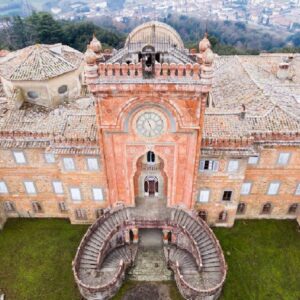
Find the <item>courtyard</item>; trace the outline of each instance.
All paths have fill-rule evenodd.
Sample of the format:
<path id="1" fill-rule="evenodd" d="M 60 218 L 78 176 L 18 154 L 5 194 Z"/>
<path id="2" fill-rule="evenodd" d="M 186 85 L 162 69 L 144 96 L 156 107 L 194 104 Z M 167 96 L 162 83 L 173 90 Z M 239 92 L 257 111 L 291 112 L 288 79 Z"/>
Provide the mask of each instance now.
<path id="1" fill-rule="evenodd" d="M 0 291 L 6 294 L 8 300 L 63 299 L 70 300 L 79 300 L 80 296 L 75 285 L 71 268 L 71 263 L 81 239 L 88 226 L 71 225 L 67 220 L 47 219 L 10 219 L 0 234 Z M 300 234 L 298 224 L 294 221 L 284 221 L 266 220 L 244 221 L 236 221 L 235 226 L 231 229 L 219 228 L 213 229 L 221 243 L 228 265 L 229 271 L 221 300 L 256 299 L 277 299 L 296 300 L 300 299 Z M 140 293 L 146 291 L 143 300 L 148 300 L 147 292 L 150 300 L 153 294 L 162 292 L 165 299 L 168 297 L 173 300 L 181 299 L 174 282 L 164 282 L 157 285 L 146 285 L 143 290 L 141 282 L 127 281 L 114 300 L 120 299 L 128 300 L 136 298 L 134 292 Z"/>

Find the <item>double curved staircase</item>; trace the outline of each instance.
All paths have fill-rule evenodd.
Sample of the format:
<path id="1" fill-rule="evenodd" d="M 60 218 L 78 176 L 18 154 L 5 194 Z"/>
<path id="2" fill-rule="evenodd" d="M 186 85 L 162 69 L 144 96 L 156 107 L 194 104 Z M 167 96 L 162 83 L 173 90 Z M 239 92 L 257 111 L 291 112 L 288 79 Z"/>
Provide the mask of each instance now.
<path id="1" fill-rule="evenodd" d="M 96 300 L 109 299 L 117 293 L 125 278 L 126 270 L 133 266 L 138 250 L 137 230 L 143 228 L 152 228 L 161 229 L 170 236 L 172 240 L 164 238 L 164 252 L 167 265 L 173 272 L 178 288 L 185 299 L 201 299 L 210 300 L 219 298 L 226 276 L 226 263 L 219 243 L 210 228 L 195 213 L 179 208 L 166 208 L 162 217 L 158 216 L 154 219 L 146 219 L 139 216 L 135 208 L 127 208 L 123 206 L 118 206 L 110 210 L 107 210 L 87 231 L 80 244 L 73 262 L 73 270 L 76 282 L 83 297 L 90 300 Z"/>

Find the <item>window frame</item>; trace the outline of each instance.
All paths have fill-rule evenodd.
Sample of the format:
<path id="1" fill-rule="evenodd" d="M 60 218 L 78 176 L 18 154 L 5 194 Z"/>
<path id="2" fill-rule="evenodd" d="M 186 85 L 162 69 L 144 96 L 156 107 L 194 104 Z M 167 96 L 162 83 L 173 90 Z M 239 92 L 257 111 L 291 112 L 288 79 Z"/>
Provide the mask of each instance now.
<path id="1" fill-rule="evenodd" d="M 285 166 L 289 165 L 289 164 L 292 154 L 291 152 L 279 152 L 278 156 L 277 157 L 276 165 L 279 166 Z M 288 154 L 288 157 L 286 162 L 285 163 L 281 163 L 279 162 L 281 154 L 282 155 L 284 154 Z"/>
<path id="2" fill-rule="evenodd" d="M 68 156 L 66 157 L 62 157 L 62 159 L 63 167 L 64 171 L 70 171 L 68 172 L 76 171 L 76 166 L 75 159 L 72 157 Z M 66 159 L 70 159 L 72 161 L 73 167 L 74 168 L 70 168 L 70 169 L 66 167 L 65 161 Z"/>
<path id="3" fill-rule="evenodd" d="M 226 210 L 222 210 L 224 211 L 219 212 L 218 217 L 218 223 L 227 223 L 228 219 L 228 212 Z M 223 219 L 220 219 L 221 214 L 225 214 L 226 218 L 225 216 L 225 219 L 221 218 Z"/>
<path id="4" fill-rule="evenodd" d="M 259 155 L 257 156 L 249 156 L 247 161 L 247 165 L 249 165 L 254 166 L 259 165 L 260 160 L 260 156 Z M 251 163 L 249 162 L 251 158 L 255 158 L 253 157 L 257 158 L 256 163 Z"/>
<path id="5" fill-rule="evenodd" d="M 82 198 L 82 193 L 80 187 L 75 187 L 76 186 L 72 187 L 69 187 L 69 191 L 70 197 L 72 202 L 77 203 L 81 203 L 83 201 Z M 76 189 L 79 191 L 80 199 L 81 200 L 75 200 L 73 197 L 72 190 L 73 190 Z"/>
<path id="6" fill-rule="evenodd" d="M 75 219 L 78 220 L 87 220 L 88 218 L 87 214 L 87 210 L 83 208 L 76 208 L 74 211 L 75 215 Z M 78 213 L 78 212 L 80 212 L 80 217 Z"/>
<path id="7" fill-rule="evenodd" d="M 238 159 L 231 159 L 228 161 L 227 168 L 227 172 L 230 173 L 238 173 L 238 172 L 240 168 L 240 160 Z M 233 162 L 237 162 L 237 169 L 233 170 L 229 170 L 230 164 Z"/>
<path id="8" fill-rule="evenodd" d="M 33 195 L 33 196 L 38 194 L 38 190 L 36 185 L 35 182 L 36 181 L 30 180 L 25 179 L 24 181 L 23 179 L 23 183 L 25 191 L 27 195 Z M 32 185 L 34 188 L 35 192 L 29 193 L 26 186 L 26 183 L 32 183 Z"/>
<path id="9" fill-rule="evenodd" d="M 59 202 L 58 203 L 58 207 L 60 212 L 62 213 L 66 213 L 68 210 L 67 206 L 65 201 L 61 201 Z M 64 207 L 64 209 L 62 209 L 62 204 Z"/>
<path id="10" fill-rule="evenodd" d="M 263 204 L 261 209 L 261 213 L 259 214 L 264 215 L 271 215 L 273 208 L 273 204 L 271 202 L 267 202 Z M 270 208 L 268 212 L 264 212 L 264 208 L 266 205 L 270 205 Z"/>
<path id="11" fill-rule="evenodd" d="M 206 173 L 213 172 L 218 172 L 219 170 L 219 160 L 217 159 L 210 159 L 202 158 L 204 159 L 200 159 L 199 168 L 199 172 L 208 172 Z M 209 168 L 207 169 L 204 168 L 205 166 L 205 162 L 208 161 L 210 165 L 210 162 L 212 162 L 212 167 L 210 170 Z M 203 169 L 201 167 L 203 163 Z"/>
<path id="12" fill-rule="evenodd" d="M 98 186 L 95 186 L 91 187 L 91 189 L 92 197 L 93 201 L 98 202 L 104 202 L 105 200 L 105 195 L 103 187 Z M 100 200 L 101 199 L 96 199 L 95 197 L 94 190 L 101 190 L 102 195 L 102 199 Z"/>
<path id="13" fill-rule="evenodd" d="M 16 211 L 16 206 L 14 202 L 9 200 L 7 200 L 3 202 L 5 212 L 8 213 L 15 213 Z M 9 209 L 8 210 L 8 206 L 11 206 L 9 207 L 13 209 Z"/>
<path id="14" fill-rule="evenodd" d="M 55 154 L 50 152 L 45 152 L 44 155 L 44 159 L 47 164 L 54 164 L 56 161 Z M 54 156 L 53 157 L 53 161 L 50 160 L 50 161 L 46 158 L 50 155 Z"/>
<path id="15" fill-rule="evenodd" d="M 39 201 L 32 201 L 31 204 L 32 208 L 34 213 L 44 213 L 44 211 L 43 207 Z M 36 210 L 35 206 L 36 204 L 38 208 L 39 206 L 39 208 L 40 209 Z"/>
<path id="16" fill-rule="evenodd" d="M 9 189 L 7 184 L 5 180 L 0 180 L 0 186 L 2 183 L 4 188 L 5 186 L 5 191 L 3 192 L 2 193 L 0 189 L 0 195 L 5 195 L 9 194 Z"/>
<path id="17" fill-rule="evenodd" d="M 297 215 L 298 211 L 299 211 L 299 207 L 300 207 L 299 203 L 293 203 L 289 205 L 288 209 L 287 214 L 293 216 Z M 294 212 L 289 211 L 291 210 L 293 206 L 296 206 L 296 208 Z"/>
<path id="18" fill-rule="evenodd" d="M 296 184 L 296 188 L 294 194 L 296 196 L 300 196 L 300 182 L 297 182 Z"/>
<path id="19" fill-rule="evenodd" d="M 202 188 L 200 189 L 199 190 L 197 199 L 197 203 L 206 203 L 210 202 L 211 194 L 211 189 L 207 188 Z M 203 192 L 208 192 L 208 194 L 207 201 L 200 201 L 202 191 Z"/>
<path id="20" fill-rule="evenodd" d="M 62 181 L 58 180 L 53 180 L 52 183 L 53 193 L 57 195 L 64 195 L 64 187 Z M 62 192 L 57 192 L 56 189 L 55 184 L 58 183 L 62 186 L 61 187 Z"/>
<path id="21" fill-rule="evenodd" d="M 14 159 L 15 163 L 19 165 L 27 165 L 28 163 L 28 162 L 25 151 L 19 150 L 12 150 L 12 152 Z M 25 162 L 18 162 L 17 155 L 16 157 L 16 153 L 21 153 L 23 155 L 24 161 Z"/>
<path id="22" fill-rule="evenodd" d="M 266 193 L 268 196 L 275 196 L 279 195 L 280 188 L 281 186 L 281 182 L 279 181 L 271 181 L 270 183 L 269 181 L 268 187 Z M 270 194 L 269 191 L 272 184 L 278 184 L 278 188 L 275 194 Z"/>
<path id="23" fill-rule="evenodd" d="M 239 215 L 244 215 L 246 213 L 247 205 L 245 202 L 239 202 L 237 206 L 236 214 Z M 240 205 L 243 205 L 243 210 L 241 213 L 239 210 Z"/>
<path id="24" fill-rule="evenodd" d="M 232 201 L 233 199 L 234 193 L 233 189 L 223 189 L 221 196 L 221 201 L 227 203 Z M 225 191 L 226 192 L 231 192 L 231 195 L 230 200 L 223 200 L 224 196 Z"/>
<path id="25" fill-rule="evenodd" d="M 88 171 L 92 172 L 96 172 L 100 170 L 100 168 L 99 159 L 96 157 L 86 157 L 86 167 Z M 95 160 L 97 163 L 97 169 L 90 168 L 90 164 L 89 163 L 90 160 Z"/>
<path id="26" fill-rule="evenodd" d="M 245 196 L 250 195 L 252 190 L 253 184 L 253 182 L 251 181 L 246 181 L 244 182 L 243 182 L 241 187 L 240 194 L 240 195 Z M 246 193 L 242 193 L 243 185 L 246 184 L 250 184 L 250 187 L 248 192 Z"/>

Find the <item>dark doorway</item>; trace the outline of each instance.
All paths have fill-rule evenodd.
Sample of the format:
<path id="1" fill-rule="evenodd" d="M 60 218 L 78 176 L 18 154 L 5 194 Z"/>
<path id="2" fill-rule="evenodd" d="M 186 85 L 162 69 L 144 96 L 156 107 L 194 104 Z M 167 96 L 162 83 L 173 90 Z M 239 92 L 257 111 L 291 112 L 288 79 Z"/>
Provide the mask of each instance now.
<path id="1" fill-rule="evenodd" d="M 144 184 L 144 192 L 147 193 L 151 197 L 155 196 L 156 193 L 158 193 L 158 187 L 159 189 L 158 181 L 157 177 L 149 176 L 148 175 L 145 179 Z"/>

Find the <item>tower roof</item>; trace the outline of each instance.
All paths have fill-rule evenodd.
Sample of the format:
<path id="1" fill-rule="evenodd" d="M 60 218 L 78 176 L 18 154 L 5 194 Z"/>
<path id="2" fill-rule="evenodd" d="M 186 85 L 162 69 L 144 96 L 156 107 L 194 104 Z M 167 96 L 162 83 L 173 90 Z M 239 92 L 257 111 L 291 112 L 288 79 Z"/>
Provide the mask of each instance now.
<path id="1" fill-rule="evenodd" d="M 40 81 L 49 79 L 77 69 L 80 65 L 83 59 L 83 54 L 73 48 L 59 44 L 53 45 L 38 45 L 30 46 L 20 50 L 11 53 L 1 60 L 0 61 L 0 72 L 3 77 L 9 80 L 23 81 L 32 80 Z"/>
<path id="2" fill-rule="evenodd" d="M 128 36 L 125 44 L 127 47 L 131 44 L 136 44 L 138 43 L 142 45 L 151 45 L 157 48 L 156 45 L 163 43 L 169 44 L 181 50 L 185 49 L 184 48 L 184 44 L 181 38 L 177 32 L 170 26 L 164 23 L 156 21 L 152 21 L 143 24 L 135 28 Z"/>

